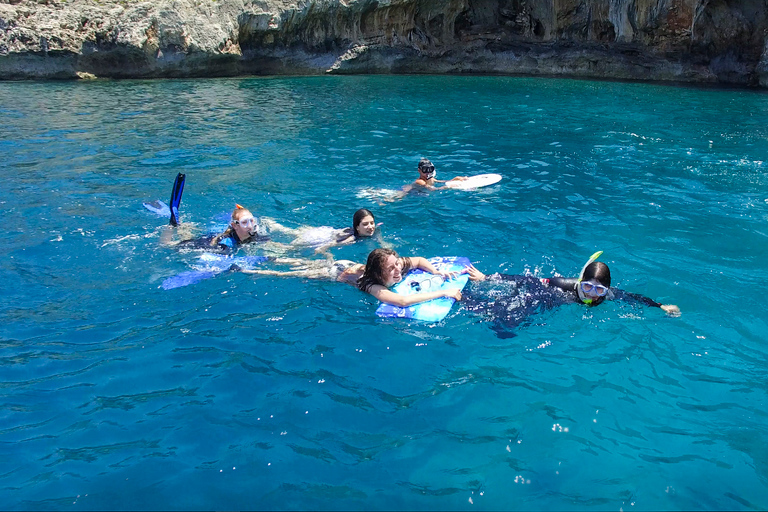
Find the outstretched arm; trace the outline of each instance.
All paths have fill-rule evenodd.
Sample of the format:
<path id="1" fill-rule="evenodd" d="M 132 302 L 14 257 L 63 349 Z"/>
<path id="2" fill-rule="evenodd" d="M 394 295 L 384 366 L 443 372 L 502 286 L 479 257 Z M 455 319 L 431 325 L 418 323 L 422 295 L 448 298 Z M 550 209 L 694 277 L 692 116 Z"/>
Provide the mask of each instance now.
<path id="1" fill-rule="evenodd" d="M 681 313 L 679 307 L 675 305 L 667 305 L 661 304 L 660 308 L 665 311 L 668 315 L 677 317 L 681 315 Z"/>
<path id="2" fill-rule="evenodd" d="M 435 182 L 441 183 L 445 183 L 453 181 L 464 181 L 468 179 L 468 177 L 466 176 L 459 176 L 455 177 L 450 180 L 435 180 Z"/>
<path id="3" fill-rule="evenodd" d="M 643 304 L 652 307 L 658 307 L 671 316 L 678 316 L 681 314 L 678 306 L 674 305 L 668 305 L 662 304 L 642 295 L 612 288 L 611 291 L 616 299 Z"/>
<path id="4" fill-rule="evenodd" d="M 445 272 L 437 270 L 428 260 L 422 257 L 412 257 L 410 258 L 413 268 L 417 268 L 434 275 L 438 275 L 442 277 L 447 280 L 452 279 L 458 276 L 461 272 Z"/>
<path id="5" fill-rule="evenodd" d="M 367 292 L 372 295 L 380 301 L 389 304 L 400 307 L 405 307 L 443 297 L 452 298 L 460 301 L 462 296 L 459 289 L 442 290 L 408 295 L 399 295 L 380 285 L 373 285 Z"/>

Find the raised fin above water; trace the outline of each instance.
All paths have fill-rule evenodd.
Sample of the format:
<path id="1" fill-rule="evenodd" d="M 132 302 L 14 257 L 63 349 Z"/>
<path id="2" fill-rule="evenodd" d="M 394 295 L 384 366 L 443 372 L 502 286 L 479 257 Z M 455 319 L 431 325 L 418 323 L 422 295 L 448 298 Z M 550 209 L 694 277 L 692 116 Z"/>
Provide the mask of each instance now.
<path id="1" fill-rule="evenodd" d="M 179 173 L 175 179 L 170 200 L 170 223 L 173 227 L 178 225 L 178 209 L 180 205 L 185 182 L 185 174 Z"/>

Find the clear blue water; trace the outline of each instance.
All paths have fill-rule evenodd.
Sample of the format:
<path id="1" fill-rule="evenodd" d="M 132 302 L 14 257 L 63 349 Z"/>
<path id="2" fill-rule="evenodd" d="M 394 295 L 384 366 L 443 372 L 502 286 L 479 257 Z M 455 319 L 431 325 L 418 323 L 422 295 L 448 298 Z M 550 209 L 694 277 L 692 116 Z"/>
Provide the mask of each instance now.
<path id="1" fill-rule="evenodd" d="M 768 280 L 768 95 L 747 91 L 681 88 L 657 85 L 502 77 L 315 77 L 311 78 L 69 83 L 0 83 L 0 208 L 4 233 L 0 243 L 0 506 L 4 509 L 306 509 L 703 510 L 768 508 L 768 360 L 765 285 Z M 603 249 L 616 286 L 680 306 L 683 316 L 671 319 L 658 310 L 611 303 L 592 309 L 571 305 L 538 316 L 511 339 L 497 339 L 488 322 L 458 306 L 439 324 L 377 319 L 374 299 L 344 284 L 228 273 L 183 289 L 160 290 L 161 280 L 188 269 L 189 257 L 159 246 L 161 220 L 142 208 L 142 201 L 167 198 L 176 172 L 188 174 L 181 217 L 201 230 L 238 202 L 288 225 L 347 225 L 355 208 L 370 207 L 382 223 L 383 238 L 404 255 L 465 255 L 485 272 L 575 275 L 592 252 Z M 483 190 L 416 195 L 382 207 L 359 193 L 368 188 L 397 188 L 413 179 L 421 156 L 432 158 L 440 177 L 495 172 L 505 176 L 500 184 Z M 373 244 L 366 242 L 334 250 L 335 257 L 362 261 Z"/>

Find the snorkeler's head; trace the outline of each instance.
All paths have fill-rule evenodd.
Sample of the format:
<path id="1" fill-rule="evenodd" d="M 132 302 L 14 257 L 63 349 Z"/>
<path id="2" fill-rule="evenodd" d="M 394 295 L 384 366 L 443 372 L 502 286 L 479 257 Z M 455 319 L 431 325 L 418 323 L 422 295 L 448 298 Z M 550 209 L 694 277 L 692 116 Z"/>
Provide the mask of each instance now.
<path id="1" fill-rule="evenodd" d="M 369 253 L 364 272 L 358 282 L 358 287 L 362 290 L 367 292 L 370 287 L 377 284 L 388 287 L 402 280 L 402 276 L 401 272 L 402 268 L 399 256 L 394 250 L 383 248 L 379 248 Z"/>
<path id="2" fill-rule="evenodd" d="M 418 164 L 418 170 L 423 178 L 428 180 L 434 178 L 436 174 L 436 170 L 434 164 L 429 160 L 423 157 Z"/>
<path id="3" fill-rule="evenodd" d="M 577 286 L 577 292 L 580 299 L 585 303 L 591 305 L 598 305 L 604 301 L 610 292 L 611 278 L 610 269 L 604 262 L 594 261 L 585 266 L 582 272 L 579 284 Z"/>
<path id="4" fill-rule="evenodd" d="M 237 204 L 231 215 L 231 222 L 230 224 L 242 241 L 243 240 L 254 235 L 258 232 L 259 225 L 258 221 L 249 210 Z"/>
<path id="5" fill-rule="evenodd" d="M 375 224 L 375 219 L 372 212 L 363 208 L 355 212 L 353 216 L 353 232 L 355 238 L 362 237 L 369 237 L 373 236 L 376 227 Z"/>
<path id="6" fill-rule="evenodd" d="M 611 276 L 609 267 L 604 262 L 596 261 L 589 264 L 584 270 L 582 278 L 583 281 L 595 280 L 606 287 L 610 287 L 611 283 Z"/>

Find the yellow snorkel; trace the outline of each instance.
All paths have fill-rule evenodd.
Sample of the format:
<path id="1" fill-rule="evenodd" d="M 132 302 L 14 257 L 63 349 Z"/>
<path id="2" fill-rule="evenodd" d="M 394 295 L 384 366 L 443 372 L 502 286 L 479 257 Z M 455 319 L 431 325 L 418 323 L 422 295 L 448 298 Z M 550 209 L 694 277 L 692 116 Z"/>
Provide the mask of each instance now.
<path id="1" fill-rule="evenodd" d="M 593 254 L 585 264 L 582 269 L 580 273 L 576 288 L 579 299 L 584 303 L 590 305 L 593 301 L 593 299 L 587 298 L 583 294 L 580 287 L 580 283 L 582 282 L 585 272 L 588 266 L 599 258 L 603 253 L 603 251 L 598 251 Z"/>

